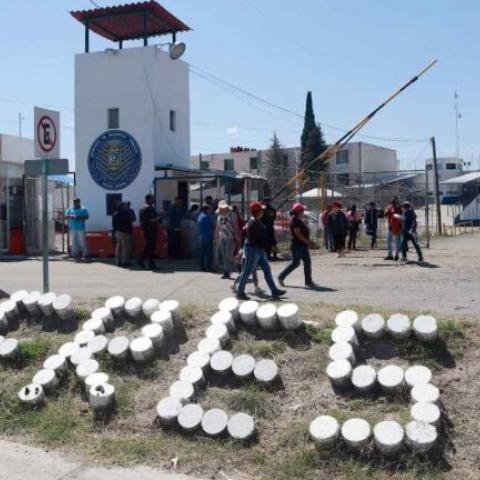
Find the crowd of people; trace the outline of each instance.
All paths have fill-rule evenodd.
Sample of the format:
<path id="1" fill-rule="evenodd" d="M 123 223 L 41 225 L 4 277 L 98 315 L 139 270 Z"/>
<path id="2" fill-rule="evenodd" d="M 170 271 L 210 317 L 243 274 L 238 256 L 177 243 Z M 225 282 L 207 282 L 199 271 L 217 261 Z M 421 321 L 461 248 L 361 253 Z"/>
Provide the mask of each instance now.
<path id="1" fill-rule="evenodd" d="M 238 273 L 231 287 L 239 299 L 246 299 L 245 285 L 252 276 L 256 294 L 264 293 L 258 284 L 257 268 L 261 269 L 273 297 L 280 297 L 286 292 L 276 285 L 269 263 L 276 260 L 278 253 L 275 232 L 276 211 L 269 200 L 252 202 L 249 207 L 249 219 L 244 219 L 238 207 L 232 206 L 225 200 L 215 200 L 208 195 L 201 207 L 194 205 L 186 213 L 181 198 L 177 197 L 166 213 L 168 220 L 168 252 L 170 257 L 177 258 L 180 252 L 180 233 L 185 216 L 195 222 L 198 239 L 200 267 L 203 272 L 220 271 L 223 279 L 232 279 L 232 274 Z M 384 210 L 377 209 L 373 201 L 368 203 L 363 214 L 358 211 L 356 205 L 352 205 L 344 211 L 340 202 L 334 201 L 321 215 L 325 246 L 331 252 L 337 252 L 339 257 L 345 256 L 345 250 L 356 250 L 358 233 L 363 222 L 366 235 L 370 237 L 369 245 L 372 250 L 377 247 L 379 219 L 384 217 L 387 222 L 387 255 L 384 259 L 406 262 L 409 243 L 414 246 L 419 262 L 423 262 L 423 254 L 416 236 L 417 223 L 415 211 L 408 201 L 401 204 L 394 197 Z M 317 245 L 312 241 L 309 222 L 305 214 L 306 207 L 301 203 L 295 203 L 290 210 L 289 231 L 291 240 L 290 247 L 291 256 L 288 264 L 278 276 L 278 284 L 284 288 L 286 278 L 303 263 L 305 287 L 313 289 L 317 287 L 313 279 L 310 250 Z M 133 231 L 137 217 L 129 202 L 119 202 L 112 215 L 112 234 L 117 265 L 121 267 L 130 267 L 134 252 Z M 158 230 L 163 218 L 156 210 L 154 195 L 146 194 L 144 204 L 139 211 L 139 221 L 144 237 L 143 249 L 137 259 L 138 267 L 158 270 L 155 260 L 157 247 Z M 65 213 L 72 240 L 71 255 L 78 260 L 81 251 L 86 258 L 88 251 L 84 224 L 90 216 L 78 197 Z"/>

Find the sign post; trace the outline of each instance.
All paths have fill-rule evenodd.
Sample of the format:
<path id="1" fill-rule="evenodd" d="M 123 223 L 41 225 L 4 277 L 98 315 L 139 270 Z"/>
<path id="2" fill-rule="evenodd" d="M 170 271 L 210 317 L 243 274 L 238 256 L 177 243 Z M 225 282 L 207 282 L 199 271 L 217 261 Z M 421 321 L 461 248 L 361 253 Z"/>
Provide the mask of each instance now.
<path id="1" fill-rule="evenodd" d="M 34 146 L 34 156 L 42 160 L 25 162 L 25 175 L 35 175 L 35 170 L 38 170 L 37 165 L 28 166 L 28 164 L 36 163 L 41 165 L 42 201 L 42 239 L 43 261 L 43 293 L 49 292 L 49 245 L 48 222 L 48 177 L 49 173 L 68 173 L 68 161 L 66 172 L 54 172 L 49 167 L 50 159 L 58 159 L 60 155 L 60 117 L 59 112 L 35 107 L 34 112 L 35 137 Z"/>

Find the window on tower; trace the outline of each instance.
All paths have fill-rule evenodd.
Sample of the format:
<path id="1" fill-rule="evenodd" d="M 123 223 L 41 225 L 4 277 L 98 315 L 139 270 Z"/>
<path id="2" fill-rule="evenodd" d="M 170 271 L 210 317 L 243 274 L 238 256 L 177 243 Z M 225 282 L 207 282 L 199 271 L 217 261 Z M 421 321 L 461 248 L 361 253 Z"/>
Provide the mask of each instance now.
<path id="1" fill-rule="evenodd" d="M 172 110 L 170 110 L 169 115 L 169 127 L 170 131 L 175 132 L 176 130 L 176 111 Z"/>
<path id="2" fill-rule="evenodd" d="M 119 109 L 117 108 L 109 108 L 108 111 L 108 129 L 116 129 L 120 128 L 119 121 Z"/>

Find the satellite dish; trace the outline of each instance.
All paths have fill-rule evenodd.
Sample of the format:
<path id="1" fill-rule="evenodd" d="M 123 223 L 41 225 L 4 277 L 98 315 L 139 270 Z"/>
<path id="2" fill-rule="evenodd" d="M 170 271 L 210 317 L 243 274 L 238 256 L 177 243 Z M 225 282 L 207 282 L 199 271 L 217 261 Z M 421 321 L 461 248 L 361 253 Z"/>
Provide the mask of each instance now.
<path id="1" fill-rule="evenodd" d="M 186 49 L 186 47 L 185 43 L 181 42 L 178 42 L 170 44 L 169 53 L 169 55 L 172 60 L 176 60 L 180 58 L 184 53 Z"/>

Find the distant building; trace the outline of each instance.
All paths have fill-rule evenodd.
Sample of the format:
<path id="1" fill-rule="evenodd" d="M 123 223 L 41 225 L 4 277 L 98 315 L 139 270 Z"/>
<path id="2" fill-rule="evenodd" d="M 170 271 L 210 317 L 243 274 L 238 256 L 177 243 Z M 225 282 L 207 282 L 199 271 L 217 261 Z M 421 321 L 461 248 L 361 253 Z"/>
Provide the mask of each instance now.
<path id="1" fill-rule="evenodd" d="M 34 144 L 32 139 L 25 138 L 11 135 L 0 134 L 0 252 L 10 249 L 12 238 L 16 236 L 23 236 L 22 230 L 23 226 L 24 186 L 23 180 L 24 170 L 24 161 L 28 159 L 33 159 Z"/>

